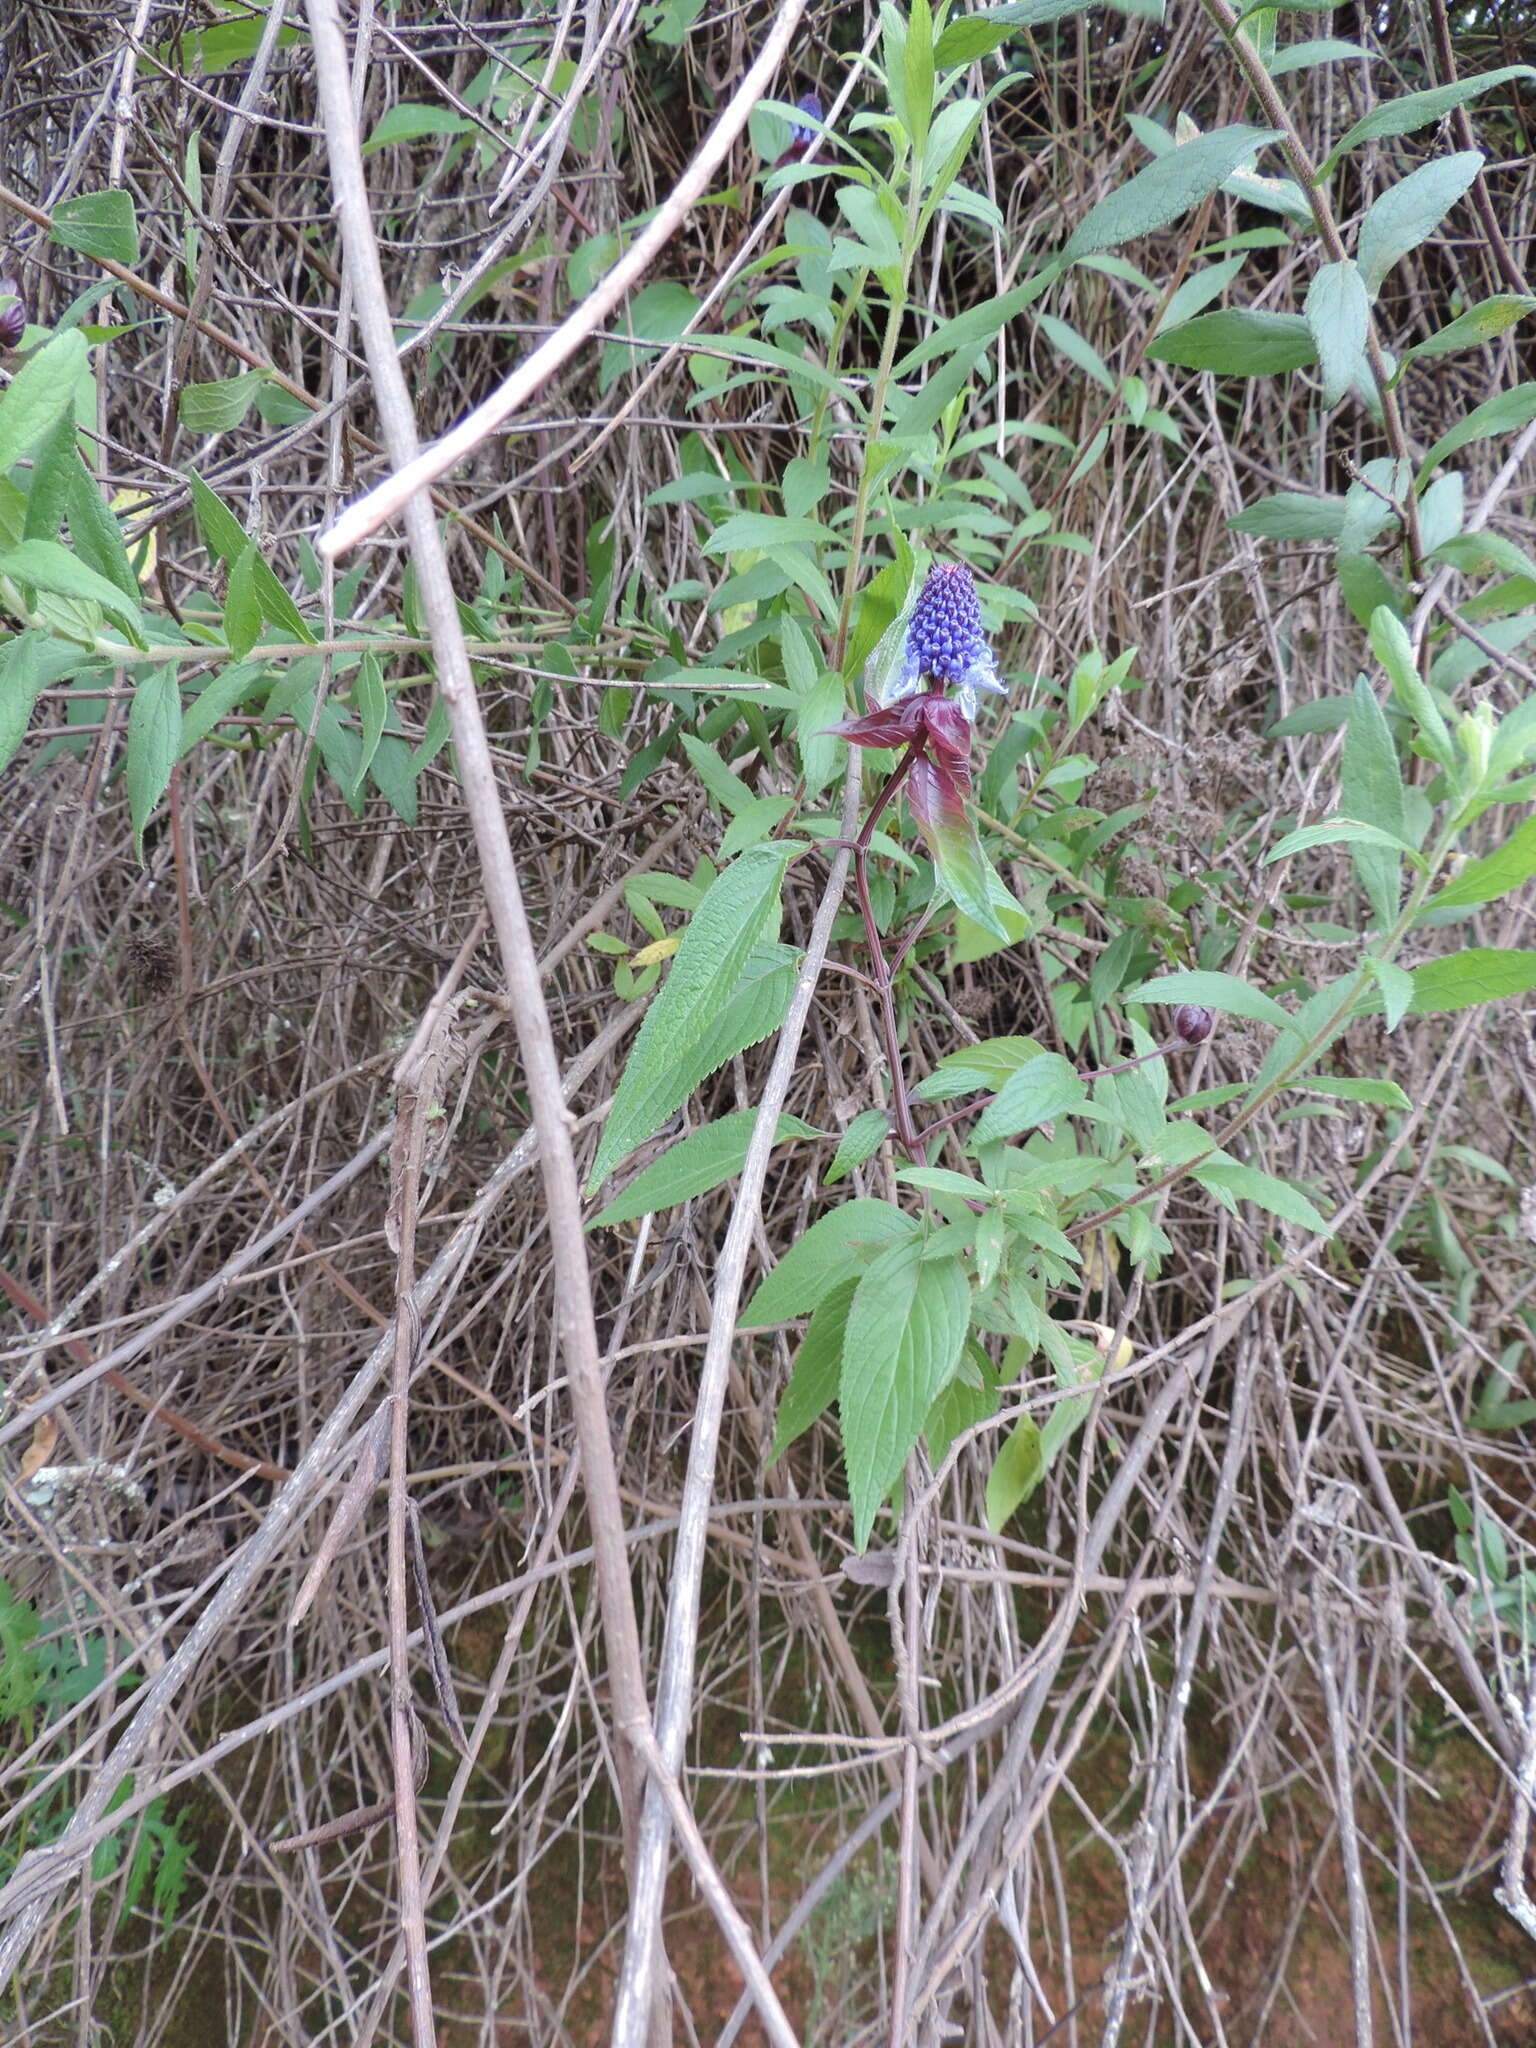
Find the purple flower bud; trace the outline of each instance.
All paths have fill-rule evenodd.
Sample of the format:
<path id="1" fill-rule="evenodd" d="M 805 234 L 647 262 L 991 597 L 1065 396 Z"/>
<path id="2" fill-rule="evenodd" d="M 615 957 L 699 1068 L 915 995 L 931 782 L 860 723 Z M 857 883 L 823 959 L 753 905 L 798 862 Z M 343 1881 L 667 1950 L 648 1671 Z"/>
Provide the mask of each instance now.
<path id="1" fill-rule="evenodd" d="M 15 277 L 8 275 L 0 275 L 0 297 L 9 297 L 12 302 L 0 307 L 0 346 L 13 350 L 20 343 L 27 321 L 26 310 L 20 296 L 20 287 Z"/>
<path id="2" fill-rule="evenodd" d="M 796 102 L 797 109 L 807 117 L 806 121 L 791 124 L 791 143 L 805 149 L 815 138 L 817 127 L 823 119 L 823 105 L 815 93 L 802 95 Z"/>
<path id="3" fill-rule="evenodd" d="M 810 93 L 801 96 L 796 103 L 797 109 L 806 119 L 791 123 L 789 143 L 775 163 L 775 167 L 804 155 L 817 136 L 823 117 L 822 103 L 816 94 Z"/>
<path id="4" fill-rule="evenodd" d="M 1173 1015 L 1173 1026 L 1176 1036 L 1183 1044 L 1192 1047 L 1202 1044 L 1212 1035 L 1215 1022 L 1214 1014 L 1208 1007 L 1195 1004 L 1183 1004 L 1176 1008 Z"/>

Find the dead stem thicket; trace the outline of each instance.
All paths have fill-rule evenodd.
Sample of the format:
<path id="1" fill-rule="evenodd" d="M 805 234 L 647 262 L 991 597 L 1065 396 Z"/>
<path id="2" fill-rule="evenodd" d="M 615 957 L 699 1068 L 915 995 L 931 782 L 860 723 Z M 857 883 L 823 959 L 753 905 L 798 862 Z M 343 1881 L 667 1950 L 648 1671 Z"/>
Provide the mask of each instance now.
<path id="1" fill-rule="evenodd" d="M 1532 1731 L 1520 1657 L 1468 1621 L 1449 1491 L 1533 1541 L 1531 1430 L 1470 1423 L 1502 1356 L 1529 1379 L 1531 1243 L 1514 1225 L 1535 1104 L 1528 1018 L 1514 1005 L 1345 1037 L 1340 1068 L 1399 1081 L 1417 1112 L 1393 1143 L 1372 1115 L 1270 1116 L 1248 1133 L 1255 1159 L 1348 1205 L 1337 1238 L 1303 1260 L 1299 1235 L 1175 1185 L 1164 1216 L 1177 1256 L 1135 1305 L 1130 1369 L 1002 1540 L 983 1527 L 988 1437 L 946 1464 L 920 1518 L 917 1622 L 893 1643 L 880 1571 L 847 1573 L 848 1521 L 830 1435 L 765 1465 L 785 1339 L 740 1341 L 717 1479 L 687 1787 L 701 1829 L 807 2042 L 887 2039 L 906 1685 L 935 1734 L 917 1776 L 919 1936 L 904 1978 L 914 2041 L 1514 2042 L 1536 2038 L 1531 1945 L 1493 1900 Z M 130 1814 L 161 1793 L 193 1863 L 172 1927 L 121 1907 L 129 1859 L 76 1862 L 0 2003 L 10 2040 L 276 2044 L 408 2039 L 390 1828 L 285 1858 L 272 1845 L 388 1790 L 382 1518 L 360 1524 L 299 1630 L 287 1621 L 330 1509 L 273 1527 L 273 1488 L 311 1447 L 395 1308 L 386 1151 L 394 1063 L 484 908 L 478 866 L 446 755 L 422 775 L 417 824 L 306 779 L 306 735 L 190 754 L 139 865 L 120 780 L 125 704 L 49 689 L 4 787 L 0 1258 L 12 1307 L 4 1369 L 28 1400 L 110 1355 L 116 1368 L 38 1423 L 36 1462 L 89 1469 L 46 1513 L 23 1498 L 25 1434 L 4 1452 L 3 1577 L 67 1643 L 105 1642 L 91 1685 L 48 1730 L 0 1729 L 0 1877 L 55 1765 L 73 1808 L 121 1731 L 235 1559 L 259 1557 L 235 1613 L 177 1686 L 131 1779 Z M 435 1599 L 476 1761 L 460 1768 L 425 1684 L 427 1933 L 443 2041 L 603 2040 L 626 1910 L 602 1643 L 552 1327 L 551 1244 L 494 948 L 474 952 L 424 1163 L 417 1268 L 429 1276 L 408 1446 Z M 82 4 L 12 9 L 0 32 L 8 239 L 34 318 L 48 320 L 103 272 L 47 240 L 42 220 L 78 192 L 131 190 L 145 248 L 93 317 L 122 327 L 99 385 L 100 470 L 111 491 L 140 491 L 167 605 L 211 585 L 180 471 L 195 462 L 298 589 L 299 549 L 377 469 L 378 419 L 347 315 L 307 38 L 286 26 L 250 69 L 169 74 L 154 55 L 223 11 Z M 1085 646 L 1138 646 L 1144 683 L 1092 735 L 1099 810 L 1146 799 L 1120 885 L 1154 904 L 1178 877 L 1221 867 L 1231 896 L 1272 902 L 1277 870 L 1255 867 L 1278 815 L 1314 814 L 1320 743 L 1264 736 L 1275 715 L 1351 687 L 1363 639 L 1313 548 L 1253 543 L 1225 521 L 1298 476 L 1337 490 L 1380 447 L 1363 412 L 1319 424 L 1283 381 L 1211 379 L 1141 361 L 1150 302 L 1121 276 L 1078 268 L 1051 303 L 1119 374 L 1139 366 L 1184 445 L 1119 430 L 1080 483 L 1048 444 L 1020 460 L 1034 498 L 1091 545 L 1028 555 L 1041 621 L 1004 648 L 1005 668 L 1061 676 Z M 673 361 L 623 414 L 633 378 L 600 390 L 589 348 L 448 488 L 450 564 L 472 591 L 489 547 L 527 580 L 528 645 L 481 694 L 585 1163 L 635 1020 L 586 935 L 628 925 L 623 880 L 714 851 L 713 825 L 674 757 L 627 789 L 630 754 L 665 731 L 665 710 L 641 706 L 619 740 L 598 719 L 604 686 L 638 679 L 635 655 L 540 693 L 538 648 L 588 595 L 592 533 L 612 519 L 616 586 L 713 582 L 690 515 L 645 508 L 688 431 L 719 435 L 744 462 L 797 431 L 787 414 L 706 405 Z M 660 202 L 760 43 L 770 9 L 704 6 L 679 41 L 656 33 L 668 9 L 528 7 L 520 33 L 598 52 L 590 83 L 542 158 L 486 158 L 433 137 L 367 158 L 392 307 L 498 253 L 524 259 L 406 360 L 423 436 L 456 420 L 565 309 L 570 252 Z M 1165 24 L 1099 9 L 1029 45 L 1032 76 L 991 103 L 975 161 L 1007 220 L 1006 262 L 1048 247 L 1139 159 L 1125 114 L 1188 106 L 1206 126 L 1243 118 L 1242 89 L 1198 7 L 1173 0 Z M 644 1657 L 654 1660 L 726 1192 L 588 1241 Z M 1449 303 L 1522 287 L 1536 188 L 1521 99 L 1498 110 L 1491 211 L 1400 270 L 1384 323 L 1411 339 Z M 396 101 L 457 104 L 509 22 L 471 1 L 364 9 L 363 133 Z M 1437 1 L 1334 17 L 1375 55 L 1287 81 L 1303 134 L 1336 137 L 1385 79 L 1443 77 Z M 1045 1031 L 1049 931 L 953 977 L 913 1040 L 925 1061 L 980 1032 Z M 856 983 L 823 982 L 788 1107 L 827 1130 L 866 1106 L 871 1022 Z M 678 1875 L 665 1928 L 684 2039 L 756 2039 L 712 1921 Z M 993 403 L 1086 444 L 1104 394 L 1022 321 Z M 703 295 L 755 228 L 752 150 L 739 145 L 734 198 L 696 210 L 659 267 Z M 177 421 L 181 388 L 269 365 L 327 407 L 260 414 L 202 440 Z M 874 12 L 817 0 L 780 89 L 837 95 Z M 1420 446 L 1451 379 L 1480 396 L 1518 376 L 1519 329 L 1413 385 Z M 1536 15 L 1453 7 L 1455 61 L 1481 71 L 1528 49 Z M 1530 546 L 1529 478 L 1499 441 L 1468 451 L 1469 500 L 1497 486 L 1499 530 Z M 776 1166 L 757 1237 L 765 1269 L 816 1213 L 816 1170 Z M 1258 933 L 1268 979 L 1321 966 L 1330 940 Z M 1247 1078 L 1263 1046 L 1233 1022 L 1210 1045 L 1207 1080 Z M 938 239 L 929 259 L 936 304 L 994 292 Z M 404 552 L 391 540 L 361 554 L 363 584 L 398 609 Z M 767 1046 L 712 1084 L 721 1109 L 752 1104 Z M 1123 1281 L 1100 1267 L 1073 1313 L 1117 1319 Z M 1154 279 L 1173 279 L 1187 242 L 1176 228 L 1135 253 Z M 1307 282 L 1278 251 L 1262 303 L 1298 307 Z M 673 625 L 702 660 L 718 624 L 679 598 Z M 1518 942 L 1519 899 L 1479 916 L 1488 944 Z M 398 698 L 407 738 L 426 726 L 420 675 Z M 1515 657 L 1486 686 L 1505 703 L 1533 682 Z M 1315 858 L 1320 902 L 1349 879 L 1333 849 Z M 816 898 L 789 894 L 802 943 Z"/>

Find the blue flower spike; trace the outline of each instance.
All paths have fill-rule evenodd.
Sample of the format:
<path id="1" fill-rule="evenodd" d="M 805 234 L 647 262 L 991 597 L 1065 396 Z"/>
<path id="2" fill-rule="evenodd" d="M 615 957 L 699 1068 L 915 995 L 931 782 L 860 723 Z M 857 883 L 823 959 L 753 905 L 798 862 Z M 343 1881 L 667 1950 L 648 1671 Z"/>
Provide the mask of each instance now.
<path id="1" fill-rule="evenodd" d="M 776 161 L 775 167 L 804 156 L 819 134 L 823 118 L 823 105 L 815 93 L 808 93 L 800 97 L 795 104 L 802 119 L 791 122 L 788 144 Z"/>
<path id="2" fill-rule="evenodd" d="M 878 698 L 882 705 L 890 705 L 921 689 L 927 691 L 955 686 L 955 701 L 967 720 L 974 723 L 980 690 L 1002 693 L 1005 687 L 997 675 L 996 664 L 982 628 L 980 608 L 972 572 L 964 563 L 938 565 L 930 570 L 905 625 L 905 642 L 900 672 Z"/>

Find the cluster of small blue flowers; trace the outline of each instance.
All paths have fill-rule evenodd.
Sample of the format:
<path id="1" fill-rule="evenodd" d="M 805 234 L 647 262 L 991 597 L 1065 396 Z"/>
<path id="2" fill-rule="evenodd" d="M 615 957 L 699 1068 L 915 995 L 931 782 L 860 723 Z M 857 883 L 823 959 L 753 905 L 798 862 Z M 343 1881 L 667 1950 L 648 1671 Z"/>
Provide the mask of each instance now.
<path id="1" fill-rule="evenodd" d="M 973 574 L 964 563 L 938 565 L 929 572 L 907 624 L 903 664 L 881 702 L 890 705 L 917 691 L 956 686 L 956 701 L 969 722 L 976 718 L 979 691 L 1004 692 L 982 625 Z"/>

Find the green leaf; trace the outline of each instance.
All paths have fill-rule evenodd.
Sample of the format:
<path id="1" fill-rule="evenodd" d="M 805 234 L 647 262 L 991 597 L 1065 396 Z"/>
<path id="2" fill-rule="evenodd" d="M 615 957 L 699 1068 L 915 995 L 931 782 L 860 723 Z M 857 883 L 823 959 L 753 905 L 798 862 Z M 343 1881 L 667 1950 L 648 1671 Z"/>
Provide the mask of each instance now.
<path id="1" fill-rule="evenodd" d="M 178 417 L 183 428 L 201 436 L 216 435 L 230 430 L 243 421 L 260 391 L 269 380 L 267 371 L 253 371 L 235 377 L 183 387 L 178 402 Z"/>
<path id="2" fill-rule="evenodd" d="M 1515 64 L 1448 84 L 1385 101 L 1352 126 L 1336 144 L 1320 175 L 1326 178 L 1345 152 L 1363 141 L 1410 133 L 1438 122 L 1449 112 L 1474 100 L 1514 78 L 1536 78 L 1536 69 L 1526 64 Z"/>
<path id="3" fill-rule="evenodd" d="M 178 676 L 174 665 L 155 670 L 136 684 L 129 713 L 125 755 L 125 780 L 129 799 L 136 854 L 142 859 L 144 827 L 169 785 L 171 773 L 178 757 L 182 715 Z"/>
<path id="4" fill-rule="evenodd" d="M 1412 646 L 1405 625 L 1390 608 L 1383 606 L 1374 611 L 1369 622 L 1372 649 L 1391 680 L 1394 699 L 1408 711 L 1433 757 L 1448 767 L 1456 752 L 1442 713 L 1421 677 L 1413 657 Z"/>
<path id="5" fill-rule="evenodd" d="M 1368 956 L 1364 963 L 1379 989 L 1388 1032 L 1393 1031 L 1410 1009 L 1413 999 L 1413 980 L 1411 974 L 1394 963 Z M 1367 1013 L 1375 1007 L 1374 1002 L 1368 999 L 1361 1002 L 1360 1009 Z"/>
<path id="6" fill-rule="evenodd" d="M 934 425 L 943 411 L 971 380 L 980 346 L 955 351 L 944 366 L 912 393 L 897 403 L 886 436 L 893 441 L 911 438 L 925 432 Z"/>
<path id="7" fill-rule="evenodd" d="M 98 485 L 76 448 L 65 475 L 65 508 L 72 544 L 86 564 L 104 576 L 137 605 L 140 587 L 129 558 L 117 517 L 104 502 Z"/>
<path id="8" fill-rule="evenodd" d="M 1500 294 L 1479 302 L 1423 341 L 1403 351 L 1403 362 L 1434 357 L 1480 346 L 1495 338 L 1536 309 L 1536 295 Z"/>
<path id="9" fill-rule="evenodd" d="M 903 52 L 906 113 L 914 154 L 921 159 L 928 136 L 932 116 L 935 80 L 935 65 L 932 15 L 929 0 L 910 0 Z"/>
<path id="10" fill-rule="evenodd" d="M 986 1483 L 985 1496 L 985 1516 L 988 1528 L 999 1534 L 1015 1511 L 1033 1494 L 1046 1472 L 1040 1428 L 1030 1416 L 1021 1419 L 1001 1445 Z"/>
<path id="11" fill-rule="evenodd" d="M 31 452 L 60 417 L 72 408 L 77 384 L 89 357 L 85 337 L 75 328 L 55 336 L 22 364 L 0 398 L 0 476 L 10 471 L 21 458 Z"/>
<path id="12" fill-rule="evenodd" d="M 1226 179 L 1260 147 L 1279 138 L 1280 131 L 1236 125 L 1201 134 L 1154 160 L 1127 183 L 1096 204 L 1073 233 L 1061 253 L 1061 260 L 1069 262 L 1154 232 L 1172 223 L 1220 188 Z"/>
<path id="13" fill-rule="evenodd" d="M 759 512 L 744 512 L 731 515 L 721 522 L 702 544 L 702 552 L 709 557 L 749 551 L 781 548 L 789 545 L 824 546 L 827 539 L 826 529 L 819 521 L 807 518 L 790 519 L 778 514 Z"/>
<path id="14" fill-rule="evenodd" d="M 743 1169 L 759 1112 L 752 1108 L 727 1115 L 678 1141 L 642 1172 L 587 1227 L 612 1226 L 678 1204 L 719 1187 Z M 778 1116 L 775 1143 L 794 1138 L 809 1139 L 823 1135 L 814 1127 L 791 1115 Z"/>
<path id="15" fill-rule="evenodd" d="M 1342 530 L 1345 516 L 1345 502 L 1342 498 L 1316 496 L 1292 491 L 1282 491 L 1260 500 L 1227 522 L 1229 530 L 1268 539 L 1334 541 Z"/>
<path id="16" fill-rule="evenodd" d="M 62 643 L 49 634 L 36 629 L 24 632 L 0 645 L 0 771 L 10 763 L 24 738 L 36 701 L 42 691 L 79 669 L 85 659 L 82 650 Z"/>
<path id="17" fill-rule="evenodd" d="M 1308 323 L 1302 316 L 1228 307 L 1202 316 L 1157 334 L 1144 351 L 1149 359 L 1187 368 L 1241 376 L 1277 374 L 1311 364 L 1316 358 L 1316 346 Z"/>
<path id="18" fill-rule="evenodd" d="M 825 670 L 802 700 L 796 719 L 796 740 L 808 798 L 814 799 L 832 780 L 837 771 L 839 759 L 848 743 L 830 732 L 829 728 L 842 720 L 845 709 L 845 691 L 841 676 Z"/>
<path id="19" fill-rule="evenodd" d="M 849 184 L 838 187 L 837 205 L 859 237 L 859 264 L 878 270 L 899 267 L 901 260 L 901 245 L 896 231 L 877 193 L 864 186 Z"/>
<path id="20" fill-rule="evenodd" d="M 406 102 L 390 107 L 374 126 L 361 150 L 365 156 L 389 146 L 408 143 L 426 137 L 444 137 L 477 132 L 478 124 L 473 120 L 450 109 Z"/>
<path id="21" fill-rule="evenodd" d="M 139 239 L 135 208 L 129 192 L 114 189 L 78 195 L 60 202 L 53 210 L 50 237 L 55 244 L 127 267 L 135 267 L 139 258 Z"/>
<path id="22" fill-rule="evenodd" d="M 361 728 L 361 747 L 352 785 L 346 792 L 353 805 L 360 801 L 364 779 L 375 758 L 389 714 L 389 698 L 383 680 L 381 666 L 376 655 L 369 652 L 362 655 L 352 697 Z"/>
<path id="23" fill-rule="evenodd" d="M 921 1260 L 918 1238 L 891 1247 L 868 1269 L 854 1294 L 845 1330 L 839 1402 L 856 1549 L 863 1552 L 879 1508 L 899 1478 L 933 1404 L 958 1367 L 969 1324 L 971 1286 L 958 1258 Z"/>
<path id="24" fill-rule="evenodd" d="M 1352 855 L 1354 866 L 1383 930 L 1389 929 L 1396 918 L 1401 896 L 1401 859 L 1396 849 L 1404 840 L 1404 804 L 1402 776 L 1390 729 L 1373 690 L 1362 675 L 1354 688 L 1341 765 L 1340 800 L 1346 815 L 1380 829 L 1394 845 L 1386 846 L 1356 841 Z"/>
<path id="25" fill-rule="evenodd" d="M 1444 1014 L 1512 996 L 1523 995 L 1536 988 L 1536 952 L 1488 948 L 1473 948 L 1427 963 L 1411 970 L 1414 989 L 1410 1008 L 1414 1015 Z"/>
<path id="26" fill-rule="evenodd" d="M 263 621 L 254 583 L 258 544 L 253 538 L 248 542 L 230 569 L 226 594 L 224 623 L 226 640 L 237 661 L 244 658 L 260 638 Z"/>
<path id="27" fill-rule="evenodd" d="M 1361 225 L 1357 242 L 1358 264 L 1367 289 L 1373 299 L 1389 271 L 1406 255 L 1423 244 L 1464 194 L 1482 168 L 1483 158 L 1478 151 L 1464 151 L 1427 163 L 1383 192 L 1369 208 Z"/>
<path id="28" fill-rule="evenodd" d="M 996 899 L 999 890 L 1008 904 L 1013 902 L 989 862 L 968 814 L 959 819 L 942 817 L 928 835 L 938 881 L 960 911 L 1004 944 L 1012 943 L 1014 936 L 1001 919 Z"/>
<path id="29" fill-rule="evenodd" d="M 1262 857 L 1265 865 L 1318 846 L 1340 843 L 1391 851 L 1412 861 L 1421 871 L 1425 865 L 1421 856 L 1403 839 L 1365 822 L 1339 816 L 1290 832 Z"/>
<path id="30" fill-rule="evenodd" d="M 1340 39 L 1317 39 L 1299 42 L 1277 53 L 1268 66 L 1271 78 L 1275 78 L 1323 63 L 1352 58 L 1369 59 L 1370 53 L 1356 43 Z"/>
<path id="31" fill-rule="evenodd" d="M 1536 874 L 1536 819 L 1528 819 L 1493 853 L 1466 863 L 1448 886 L 1437 893 L 1424 908 L 1428 911 L 1477 906 L 1500 898 Z"/>
<path id="32" fill-rule="evenodd" d="M 1057 270 L 1049 266 L 1023 284 L 1003 294 L 988 300 L 946 321 L 894 365 L 893 379 L 904 382 L 913 372 L 938 356 L 985 345 L 1012 319 L 1032 304 L 1055 278 Z"/>
<path id="33" fill-rule="evenodd" d="M 0 552 L 0 574 L 31 587 L 94 603 L 133 634 L 139 633 L 143 621 L 137 604 L 116 586 L 56 541 L 33 539 Z"/>
<path id="34" fill-rule="evenodd" d="M 1295 1080 L 1290 1086 L 1328 1097 L 1404 1111 L 1412 1107 L 1410 1098 L 1397 1083 L 1383 1079 L 1358 1077 L 1318 1076 Z"/>
<path id="35" fill-rule="evenodd" d="M 186 472 L 192 491 L 194 508 L 205 542 L 211 552 L 232 569 L 245 552 L 249 538 L 238 521 L 190 466 Z M 314 643 L 315 635 L 258 547 L 250 562 L 251 585 L 263 618 L 293 639 Z"/>
<path id="36" fill-rule="evenodd" d="M 1369 323 L 1369 299 L 1356 264 L 1348 260 L 1327 264 L 1314 275 L 1307 293 L 1305 317 L 1316 347 L 1326 408 L 1336 404 L 1353 382 L 1362 365 Z"/>
<path id="37" fill-rule="evenodd" d="M 1122 1001 L 1171 1005 L 1192 1003 L 1284 1029 L 1291 1021 L 1286 1011 L 1271 997 L 1224 972 L 1200 970 L 1179 970 L 1147 981 L 1123 993 Z"/>
<path id="38" fill-rule="evenodd" d="M 1447 456 L 1474 442 L 1525 427 L 1536 415 L 1536 382 L 1527 382 L 1512 387 L 1477 406 L 1432 446 L 1417 475 L 1420 487 Z"/>
<path id="39" fill-rule="evenodd" d="M 663 346 L 681 338 L 699 311 L 699 300 L 679 282 L 659 279 L 640 290 L 621 312 L 619 322 L 635 340 L 606 340 L 599 357 L 598 392 L 607 393 L 626 373 L 643 367 L 657 356 Z"/>
<path id="40" fill-rule="evenodd" d="M 1016 32 L 1014 25 L 990 20 L 981 15 L 963 17 L 950 23 L 940 35 L 935 45 L 934 54 L 936 64 L 944 69 L 971 63 L 990 53 Z M 1070 0 L 1074 8 L 1088 4 L 1088 0 Z"/>
<path id="41" fill-rule="evenodd" d="M 770 837 L 776 829 L 796 808 L 794 798 L 787 796 L 755 798 L 737 812 L 722 837 L 720 848 L 721 861 L 730 861 L 748 848 Z"/>
<path id="42" fill-rule="evenodd" d="M 772 1464 L 823 1415 L 836 1399 L 841 1378 L 843 1346 L 849 1310 L 858 1284 L 857 1278 L 848 1278 L 836 1285 L 816 1307 L 800 1347 L 778 1409 L 768 1463 Z"/>
<path id="43" fill-rule="evenodd" d="M 1013 1073 L 1045 1050 L 1036 1039 L 1022 1036 L 1005 1036 L 988 1039 L 945 1056 L 934 1070 L 912 1090 L 915 1099 L 924 1102 L 944 1101 L 969 1092 L 996 1092 Z"/>
<path id="44" fill-rule="evenodd" d="M 681 744 L 706 790 L 726 815 L 734 815 L 757 801 L 756 793 L 729 769 L 716 748 L 707 745 L 693 734 L 683 733 L 680 737 Z"/>
<path id="45" fill-rule="evenodd" d="M 972 1148 L 1018 1133 L 1073 1110 L 1087 1099 L 1087 1088 L 1070 1061 L 1055 1053 L 1042 1053 L 1024 1063 L 1004 1081 L 993 1101 L 986 1107 L 971 1137 Z"/>
<path id="46" fill-rule="evenodd" d="M 799 1236 L 754 1292 L 741 1314 L 742 1328 L 769 1327 L 810 1312 L 841 1282 L 861 1277 L 874 1257 L 893 1243 L 919 1231 L 915 1220 L 889 1203 L 857 1197 L 824 1216 Z"/>
<path id="47" fill-rule="evenodd" d="M 620 1082 L 587 1185 L 590 1195 L 622 1159 L 654 1133 L 678 1105 L 657 1109 L 671 1092 L 669 1079 L 692 1050 L 704 1043 L 739 989 L 753 953 L 776 934 L 780 918 L 780 891 L 791 848 L 781 843 L 751 848 L 713 881 L 686 929 L 669 975 L 648 1010 Z"/>
<path id="48" fill-rule="evenodd" d="M 1331 1227 L 1313 1204 L 1295 1186 L 1252 1167 L 1227 1159 L 1213 1159 L 1192 1169 L 1192 1177 L 1210 1190 L 1252 1203 L 1312 1233 L 1331 1236 Z"/>
<path id="49" fill-rule="evenodd" d="M 823 1179 L 823 1186 L 830 1186 L 845 1178 L 853 1169 L 863 1164 L 876 1153 L 890 1133 L 892 1120 L 885 1110 L 871 1109 L 854 1118 L 842 1135 L 832 1162 Z"/>

